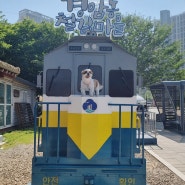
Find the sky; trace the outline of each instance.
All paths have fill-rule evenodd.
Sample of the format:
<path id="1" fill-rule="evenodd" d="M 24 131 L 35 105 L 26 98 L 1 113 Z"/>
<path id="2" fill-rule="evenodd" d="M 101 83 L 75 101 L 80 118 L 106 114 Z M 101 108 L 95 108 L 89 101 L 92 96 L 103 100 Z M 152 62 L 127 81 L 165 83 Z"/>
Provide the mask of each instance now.
<path id="1" fill-rule="evenodd" d="M 124 15 L 130 14 L 134 14 L 145 17 L 149 17 L 152 19 L 160 19 L 160 10 L 170 10 L 171 16 L 176 15 L 178 15 L 184 12 L 185 12 L 185 0 L 118 0 L 117 8 L 119 8 L 120 12 Z M 60 0 L 0 0 L 0 10 L 5 17 L 4 18 L 10 23 L 14 23 L 18 20 L 19 12 L 20 10 L 27 9 L 41 13 L 55 19 L 59 12 L 64 12 L 67 16 L 67 2 L 63 2 Z M 104 2 L 108 1 L 109 0 L 104 0 Z M 88 1 L 90 2 L 94 1 L 90 0 Z M 98 2 L 100 1 L 98 0 L 94 0 Z"/>

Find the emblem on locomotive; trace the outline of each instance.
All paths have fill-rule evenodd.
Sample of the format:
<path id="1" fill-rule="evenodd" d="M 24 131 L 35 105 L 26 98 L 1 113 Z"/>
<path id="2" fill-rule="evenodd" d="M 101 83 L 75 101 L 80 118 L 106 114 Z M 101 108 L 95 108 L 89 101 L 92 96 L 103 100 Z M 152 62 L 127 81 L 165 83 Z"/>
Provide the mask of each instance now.
<path id="1" fill-rule="evenodd" d="M 91 99 L 87 99 L 85 103 L 83 104 L 83 108 L 87 113 L 91 113 L 95 111 L 97 108 L 97 104 Z"/>

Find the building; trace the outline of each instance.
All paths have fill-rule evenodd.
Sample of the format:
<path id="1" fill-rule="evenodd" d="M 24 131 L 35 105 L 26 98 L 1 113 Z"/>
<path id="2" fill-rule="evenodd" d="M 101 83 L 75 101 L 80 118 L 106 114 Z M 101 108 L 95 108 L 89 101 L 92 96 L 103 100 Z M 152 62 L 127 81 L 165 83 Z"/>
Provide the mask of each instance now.
<path id="1" fill-rule="evenodd" d="M 170 25 L 171 24 L 170 13 L 170 11 L 168 10 L 164 10 L 160 11 L 160 21 L 163 26 L 165 24 Z"/>
<path id="2" fill-rule="evenodd" d="M 185 12 L 182 13 L 178 15 L 172 16 L 170 16 L 170 11 L 168 10 L 164 10 L 160 11 L 160 21 L 162 25 L 166 25 L 164 24 L 171 25 L 172 27 L 172 32 L 170 38 L 171 42 L 178 41 L 182 42 L 181 43 L 181 52 L 184 53 L 185 51 Z"/>
<path id="3" fill-rule="evenodd" d="M 36 22 L 36 23 L 40 23 L 44 21 L 47 22 L 54 23 L 54 19 L 40 13 L 32 11 L 27 9 L 22 9 L 24 10 L 19 11 L 19 18 L 18 22 L 20 22 L 24 20 L 25 19 L 30 19 Z"/>
<path id="4" fill-rule="evenodd" d="M 5 130 L 15 126 L 22 126 L 20 127 L 28 126 L 33 124 L 33 108 L 36 101 L 36 85 L 32 83 L 18 77 L 21 68 L 15 67 L 5 62 L 1 61 L 0 62 L 0 133 Z"/>

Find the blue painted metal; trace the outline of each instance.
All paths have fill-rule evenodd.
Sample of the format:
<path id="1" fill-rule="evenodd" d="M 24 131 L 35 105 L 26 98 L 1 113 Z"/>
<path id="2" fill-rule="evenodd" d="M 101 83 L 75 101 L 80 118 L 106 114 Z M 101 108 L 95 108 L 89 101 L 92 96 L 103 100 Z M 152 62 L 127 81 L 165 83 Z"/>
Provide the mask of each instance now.
<path id="1" fill-rule="evenodd" d="M 67 136 L 67 128 L 60 128 L 60 120 L 62 119 L 60 116 L 60 107 L 63 104 L 70 104 L 70 102 L 44 102 L 40 103 L 37 103 L 35 107 L 35 116 L 38 104 L 45 104 L 48 112 L 46 114 L 47 119 L 49 119 L 48 115 L 50 103 L 58 105 L 58 127 L 54 128 L 48 128 L 48 120 L 46 122 L 46 128 L 41 128 L 42 132 L 42 148 L 43 156 L 37 155 L 37 130 L 38 128 L 36 116 L 35 118 L 34 137 L 34 156 L 32 162 L 32 185 L 73 185 L 71 184 L 80 185 L 103 185 L 101 184 L 110 185 L 146 185 L 146 161 L 144 157 L 144 112 L 142 113 L 141 120 L 142 127 L 141 127 L 143 135 L 142 134 L 141 149 L 142 157 L 137 159 L 134 154 L 137 152 L 136 147 L 140 147 L 140 145 L 137 146 L 136 137 L 136 130 L 133 126 L 133 107 L 138 105 L 128 104 L 109 104 L 109 106 L 118 106 L 119 110 L 119 128 L 114 128 L 112 131 L 112 135 L 104 144 L 98 153 L 90 160 L 85 157 L 75 145 L 71 139 Z M 121 124 L 122 116 L 121 112 L 123 106 L 129 106 L 131 113 L 131 128 L 121 128 Z M 66 152 L 62 148 L 66 148 Z M 65 141 L 67 142 L 65 147 Z M 117 146 L 114 144 L 117 143 Z"/>

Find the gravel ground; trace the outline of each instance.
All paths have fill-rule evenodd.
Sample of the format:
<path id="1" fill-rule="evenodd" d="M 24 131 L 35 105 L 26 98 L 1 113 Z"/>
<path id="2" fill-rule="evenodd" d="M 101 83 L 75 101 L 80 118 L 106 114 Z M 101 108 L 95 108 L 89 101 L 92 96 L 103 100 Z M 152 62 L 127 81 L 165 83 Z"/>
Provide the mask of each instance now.
<path id="1" fill-rule="evenodd" d="M 0 185 L 27 185 L 31 180 L 31 162 L 33 154 L 33 145 L 20 145 L 13 148 L 6 150 L 1 150 L 0 148 Z M 165 166 L 152 156 L 149 153 L 145 152 L 145 154 L 147 161 L 147 185 L 181 185 L 185 184 L 185 182 L 177 176 Z"/>

